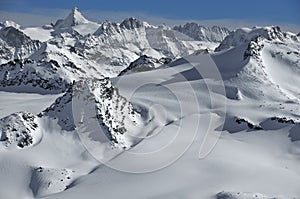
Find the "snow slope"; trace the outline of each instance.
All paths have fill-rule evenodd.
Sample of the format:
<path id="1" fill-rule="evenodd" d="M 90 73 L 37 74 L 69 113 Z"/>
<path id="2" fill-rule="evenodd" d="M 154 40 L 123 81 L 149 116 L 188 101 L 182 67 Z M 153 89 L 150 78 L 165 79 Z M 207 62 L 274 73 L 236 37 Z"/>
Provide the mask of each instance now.
<path id="1" fill-rule="evenodd" d="M 2 118 L 16 112 L 22 111 L 23 112 L 30 112 L 36 114 L 37 114 L 52 104 L 55 99 L 59 97 L 61 94 L 55 95 L 44 95 L 32 93 L 17 93 L 0 91 L 0 102 L 1 100 L 0 109 L 0 118 Z"/>
<path id="2" fill-rule="evenodd" d="M 159 129 L 129 151 L 136 153 L 157 152 L 154 159 L 146 158 L 141 162 L 135 161 L 134 164 L 146 167 L 155 163 L 160 163 L 167 159 L 174 157 L 172 153 L 167 155 L 163 151 L 168 142 L 177 147 L 188 146 L 196 128 L 196 138 L 191 146 L 182 157 L 166 168 L 153 172 L 141 174 L 133 174 L 121 172 L 102 165 L 96 168 L 90 175 L 81 177 L 75 181 L 75 186 L 59 194 L 47 198 L 79 198 L 78 193 L 83 193 L 92 198 L 98 195 L 113 198 L 118 198 L 130 193 L 130 198 L 260 198 L 275 198 L 294 198 L 299 196 L 299 142 L 290 140 L 291 129 L 299 126 L 299 103 L 286 102 L 287 98 L 282 97 L 279 90 L 270 93 L 273 97 L 254 92 L 252 96 L 244 96 L 239 99 L 227 99 L 227 106 L 226 119 L 230 119 L 236 116 L 243 117 L 255 124 L 260 124 L 263 129 L 257 130 L 247 125 L 237 131 L 233 128 L 240 128 L 240 124 L 233 119 L 230 126 L 226 129 L 226 123 L 220 139 L 211 153 L 204 159 L 198 159 L 199 149 L 208 128 L 215 129 L 208 125 L 212 120 L 217 120 L 220 109 L 211 107 L 207 86 L 212 87 L 219 83 L 214 80 L 202 80 L 200 76 L 191 76 L 186 74 L 194 67 L 189 63 L 179 60 L 168 67 L 163 67 L 155 70 L 122 76 L 112 80 L 123 96 L 131 97 L 132 102 L 153 111 L 155 118 L 159 118 Z M 110 162 L 109 166 L 127 168 L 132 166 L 127 160 L 127 153 L 118 156 Z M 264 122 L 275 114 L 293 118 L 293 122 L 281 123 L 282 120 L 272 120 L 273 124 L 268 124 Z M 227 98 L 216 89 L 211 94 L 219 105 Z M 268 82 L 259 84 L 255 89 L 269 89 Z M 188 57 L 187 60 L 204 59 L 203 54 Z M 225 82 L 225 86 L 231 85 L 238 80 L 234 78 L 229 81 Z M 249 82 L 239 83 L 241 89 L 243 84 L 247 84 L 249 88 Z M 213 55 L 214 61 L 222 54 Z M 228 67 L 223 65 L 216 65 L 220 67 Z M 259 104 L 264 101 L 263 107 Z M 214 131 L 209 135 L 214 136 Z M 242 67 L 247 67 L 248 63 Z"/>
<path id="3" fill-rule="evenodd" d="M 157 27 L 133 18 L 126 19 L 122 23 L 104 22 L 91 35 L 81 32 L 79 27 L 92 26 L 75 8 L 69 16 L 53 25 L 42 27 L 45 31 L 39 47 L 25 56 L 14 59 L 10 57 L 1 65 L 0 72 L 1 87 L 0 98 L 1 117 L 0 122 L 0 198 L 13 199 L 18 198 L 22 199 L 45 198 L 51 199 L 108 198 L 202 198 L 206 199 L 285 198 L 299 198 L 300 171 L 299 167 L 300 147 L 300 91 L 298 86 L 300 74 L 300 46 L 299 37 L 292 33 L 283 32 L 277 27 L 260 27 L 238 29 L 230 33 L 212 53 L 207 46 L 165 26 Z M 22 32 L 22 28 L 4 27 L 2 34 L 11 32 L 20 36 L 20 46 L 35 43 Z M 47 30 L 50 34 L 50 40 L 46 40 Z M 160 65 L 162 57 L 168 61 Z M 27 30 L 32 35 L 35 29 Z M 5 34 L 4 43 L 10 34 Z M 33 93 L 23 95 L 21 91 Z M 103 76 L 116 76 L 110 79 Z M 48 93 L 60 93 L 55 96 Z"/>

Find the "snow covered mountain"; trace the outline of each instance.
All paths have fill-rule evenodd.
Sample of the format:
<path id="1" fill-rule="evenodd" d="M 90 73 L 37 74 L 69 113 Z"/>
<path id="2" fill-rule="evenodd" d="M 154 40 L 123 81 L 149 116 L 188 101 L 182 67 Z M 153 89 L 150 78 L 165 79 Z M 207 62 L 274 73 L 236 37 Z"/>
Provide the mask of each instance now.
<path id="1" fill-rule="evenodd" d="M 95 113 L 97 118 L 97 122 L 104 130 L 105 142 L 109 143 L 110 145 L 122 149 L 130 148 L 136 141 L 130 139 L 126 133 L 130 125 L 135 125 L 139 123 L 140 116 L 134 109 L 130 102 L 129 102 L 118 93 L 117 89 L 112 86 L 110 80 L 106 79 L 98 80 L 88 80 L 76 82 L 66 91 L 64 95 L 56 99 L 54 103 L 40 113 L 36 115 L 24 112 L 14 113 L 0 120 L 0 129 L 2 130 L 0 136 L 0 143 L 5 147 L 11 149 L 10 145 L 14 146 L 14 148 L 21 148 L 28 147 L 40 141 L 38 141 L 42 136 L 40 132 L 44 130 L 36 128 L 42 128 L 42 123 L 48 120 L 53 120 L 57 122 L 57 127 L 69 132 L 73 134 L 77 133 L 73 130 L 77 127 L 83 128 L 84 123 L 80 117 L 80 121 L 73 117 L 80 110 L 73 109 L 90 103 L 92 107 L 96 107 Z M 128 120 L 134 120 L 134 122 L 128 122 Z"/>
<path id="2" fill-rule="evenodd" d="M 256 27 L 252 29 L 239 29 L 228 35 L 215 51 L 216 51 L 212 56 L 219 68 L 227 86 L 228 94 L 231 99 L 243 101 L 244 98 L 248 99 L 252 99 L 259 103 L 259 108 L 270 106 L 266 104 L 269 100 L 281 102 L 277 108 L 282 110 L 280 114 L 276 110 L 276 117 L 291 119 L 294 123 L 298 123 L 299 119 L 298 109 L 300 100 L 299 97 L 299 90 L 296 85 L 300 84 L 300 67 L 299 63 L 300 59 L 300 55 L 298 52 L 300 48 L 299 38 L 294 34 L 282 32 L 279 27 Z M 240 124 L 246 121 L 251 128 L 257 127 L 259 129 L 263 129 L 276 128 L 274 123 L 268 121 L 275 121 L 271 118 L 258 119 L 257 113 L 251 116 L 251 113 L 236 113 L 232 117 L 232 121 L 236 120 Z M 225 124 L 225 128 L 231 129 L 234 126 L 230 122 Z M 234 132 L 242 130 L 239 127 Z M 228 57 L 235 56 L 234 60 Z M 224 57 L 229 58 L 224 62 Z M 230 117 L 226 117 L 228 122 Z M 240 118 L 244 121 L 240 122 Z"/>
<path id="3" fill-rule="evenodd" d="M 20 29 L 22 27 L 20 25 L 15 22 L 10 20 L 7 20 L 2 23 L 0 23 L 0 26 L 1 28 L 6 27 L 13 27 L 17 29 Z"/>
<path id="4" fill-rule="evenodd" d="M 82 15 L 78 8 L 75 7 L 72 11 L 65 19 L 61 19 L 56 22 L 53 26 L 54 31 L 51 33 L 54 35 L 58 34 L 62 32 L 71 32 L 74 30 L 82 35 L 91 34 L 99 27 L 99 24 L 88 20 Z"/>
<path id="5" fill-rule="evenodd" d="M 233 47 L 249 42 L 257 37 L 262 37 L 270 41 L 274 40 L 281 41 L 292 41 L 299 42 L 299 39 L 295 34 L 287 32 L 282 32 L 278 26 L 277 27 L 271 26 L 273 27 L 255 27 L 252 29 L 246 28 L 238 29 L 231 33 L 230 33 L 216 50 L 217 51 L 219 51 L 223 49 Z"/>
<path id="6" fill-rule="evenodd" d="M 112 70 L 116 69 L 119 72 L 129 65 L 133 61 L 140 57 L 138 56 L 145 55 L 159 59 L 162 57 L 177 58 L 189 54 L 198 49 L 207 48 L 200 42 L 194 41 L 186 36 L 170 29 L 167 27 L 156 27 L 133 18 L 125 19 L 121 24 L 119 24 L 112 22 L 104 22 L 94 34 L 86 37 L 82 40 L 80 40 L 74 45 L 80 49 L 83 49 L 88 59 L 93 60 L 104 67 L 108 70 Z M 114 70 L 110 72 L 115 74 Z"/>
<path id="7" fill-rule="evenodd" d="M 29 113 L 19 112 L 21 113 L 15 113 L 0 120 L 0 124 L 2 128 L 1 137 L 1 142 L 3 143 L 5 147 L 18 147 L 22 148 L 30 146 L 40 138 L 39 132 L 37 130 L 38 126 L 36 117 L 33 114 Z"/>
<path id="8" fill-rule="evenodd" d="M 193 23 L 175 27 L 157 26 L 132 18 L 126 19 L 120 23 L 106 21 L 99 23 L 89 21 L 76 8 L 64 19 L 58 20 L 55 24 L 32 28 L 24 28 L 12 22 L 2 23 L 0 31 L 0 115 L 0 199 L 27 199 L 46 198 L 50 199 L 113 198 L 191 198 L 216 199 L 295 198 L 299 197 L 300 172 L 299 168 L 300 144 L 300 36 L 293 33 L 285 32 L 276 26 L 265 27 L 243 28 L 232 31 L 221 27 L 206 28 Z"/>
<path id="9" fill-rule="evenodd" d="M 196 41 L 166 26 L 155 26 L 133 18 L 129 18 L 120 23 L 110 22 L 106 21 L 100 24 L 87 20 L 76 7 L 70 14 L 64 19 L 58 20 L 55 24 L 34 28 L 20 28 L 20 26 L 11 22 L 6 22 L 0 30 L 1 55 L 0 60 L 1 66 L 1 85 L 5 87 L 4 90 L 15 89 L 15 85 L 24 86 L 24 92 L 32 92 L 53 93 L 53 90 L 60 92 L 66 90 L 69 84 L 83 78 L 92 78 L 104 76 L 110 77 L 115 76 L 128 67 L 134 61 L 143 55 L 159 59 L 163 57 L 170 59 L 178 58 L 198 50 L 209 48 L 212 50 L 217 44 L 211 43 Z M 35 91 L 29 91 L 32 86 L 36 87 Z"/>
<path id="10" fill-rule="evenodd" d="M 13 59 L 21 59 L 29 56 L 36 51 L 38 50 L 41 45 L 40 41 L 34 40 L 33 40 L 22 32 L 21 30 L 11 26 L 7 26 L 9 27 L 4 27 L 0 29 L 0 64 L 7 62 Z"/>
<path id="11" fill-rule="evenodd" d="M 240 61 L 244 60 L 245 66 L 241 68 L 240 64 L 230 61 L 231 66 L 231 70 L 227 70 L 227 76 L 224 70 L 223 74 L 224 78 L 231 78 L 236 75 L 235 79 L 241 79 L 238 81 L 244 81 L 246 80 L 253 83 L 257 80 L 257 83 L 262 82 L 266 83 L 272 87 L 264 88 L 261 92 L 274 90 L 278 90 L 280 94 L 274 95 L 278 97 L 282 96 L 294 101 L 299 101 L 299 96 L 296 86 L 299 82 L 299 78 L 297 78 L 299 74 L 299 38 L 295 34 L 282 32 L 279 27 L 266 27 L 262 28 L 259 27 L 251 29 L 239 29 L 237 30 L 226 38 L 215 51 L 217 52 L 223 52 L 223 54 L 236 53 L 240 53 Z M 234 74 L 231 72 L 234 70 L 241 69 L 238 73 Z M 245 77 L 245 75 L 253 77 L 251 78 Z M 254 93 L 255 91 L 250 92 L 248 90 L 247 93 Z M 250 89 L 245 86 L 245 89 L 249 90 Z M 292 81 L 287 81 L 292 79 Z"/>
<path id="12" fill-rule="evenodd" d="M 205 27 L 197 24 L 197 23 L 192 22 L 190 23 L 186 23 L 185 25 L 181 26 L 182 25 L 173 27 L 173 29 L 187 35 L 192 38 L 199 41 L 205 41 L 214 42 L 219 43 L 217 42 L 222 42 L 225 37 L 230 33 L 230 30 L 224 27 L 215 26 L 211 27 Z"/>
<path id="13" fill-rule="evenodd" d="M 57 29 L 62 29 L 69 28 L 75 26 L 85 24 L 90 22 L 79 12 L 78 8 L 75 7 L 72 11 L 67 17 L 67 18 L 59 20 L 55 23 L 54 28 Z"/>

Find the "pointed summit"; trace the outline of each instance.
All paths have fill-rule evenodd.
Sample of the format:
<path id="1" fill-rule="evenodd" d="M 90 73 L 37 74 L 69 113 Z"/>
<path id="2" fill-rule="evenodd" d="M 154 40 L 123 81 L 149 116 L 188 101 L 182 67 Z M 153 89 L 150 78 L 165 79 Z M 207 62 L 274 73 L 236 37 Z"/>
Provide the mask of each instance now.
<path id="1" fill-rule="evenodd" d="M 55 28 L 69 28 L 77 25 L 84 24 L 89 22 L 81 13 L 77 7 L 74 7 L 72 11 L 66 18 L 62 20 L 58 20 L 55 25 Z"/>
<path id="2" fill-rule="evenodd" d="M 82 15 L 82 14 L 77 7 L 74 7 L 72 11 L 67 18 L 68 19 L 70 19 L 71 20 L 73 24 L 71 25 L 76 25 L 90 22 Z"/>

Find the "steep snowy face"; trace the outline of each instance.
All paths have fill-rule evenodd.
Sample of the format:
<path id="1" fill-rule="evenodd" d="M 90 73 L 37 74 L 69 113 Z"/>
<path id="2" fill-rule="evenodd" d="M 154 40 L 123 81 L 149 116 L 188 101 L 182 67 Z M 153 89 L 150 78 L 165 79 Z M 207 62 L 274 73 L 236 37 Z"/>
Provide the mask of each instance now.
<path id="1" fill-rule="evenodd" d="M 281 87 L 284 81 L 280 81 L 277 85 L 274 83 L 280 79 L 278 74 L 282 71 L 285 77 L 290 77 L 289 71 L 299 72 L 299 53 L 300 43 L 295 35 L 291 33 L 282 32 L 279 27 L 264 27 L 266 28 L 239 29 L 229 35 L 220 45 L 215 51 L 217 52 L 212 55 L 216 58 L 216 61 L 225 68 L 219 67 L 222 74 L 225 79 L 238 78 L 246 80 L 247 79 L 253 83 L 258 80 L 266 84 L 272 84 L 272 87 Z M 225 60 L 224 57 L 232 57 L 232 59 Z M 223 65 L 220 61 L 221 57 L 224 62 Z M 225 74 L 227 73 L 232 75 L 226 76 Z M 300 81 L 295 79 L 296 83 Z M 281 94 L 277 94 L 276 96 L 281 96 Z M 292 89 L 294 87 L 290 85 Z M 255 91 L 251 92 L 255 94 Z"/>
<path id="2" fill-rule="evenodd" d="M 66 29 L 74 26 L 83 24 L 88 23 L 90 22 L 82 15 L 78 9 L 78 8 L 75 7 L 69 15 L 64 19 L 58 20 L 54 26 L 55 29 Z"/>
<path id="3" fill-rule="evenodd" d="M 0 55 L 1 55 L 0 60 L 0 64 L 15 58 L 23 58 L 28 56 L 35 52 L 39 48 L 41 44 L 39 41 L 30 39 L 30 38 L 18 29 L 11 26 L 7 27 L 5 27 L 1 29 L 0 30 L 0 46 L 1 50 Z"/>
<path id="4" fill-rule="evenodd" d="M 265 28 L 239 29 L 229 35 L 219 46 L 213 56 L 220 67 L 219 69 L 222 73 L 223 78 L 230 81 L 231 84 L 235 87 L 239 87 L 240 92 L 247 97 L 259 99 L 263 97 L 290 100 L 296 103 L 299 102 L 298 88 L 294 85 L 300 85 L 300 79 L 298 78 L 300 74 L 300 67 L 299 63 L 300 57 L 299 51 L 300 47 L 300 42 L 295 34 L 281 31 L 279 27 L 263 27 Z M 241 82 L 249 82 L 246 84 Z"/>
<path id="5" fill-rule="evenodd" d="M 278 26 L 276 27 L 272 26 L 270 27 L 255 27 L 251 29 L 247 28 L 238 29 L 228 35 L 221 44 L 217 47 L 215 51 L 219 51 L 233 47 L 235 47 L 249 42 L 259 36 L 264 38 L 270 41 L 276 41 L 280 42 L 285 41 L 298 41 L 296 35 L 288 33 L 282 32 Z"/>
<path id="6" fill-rule="evenodd" d="M 192 51 L 199 48 L 201 42 L 194 41 L 189 38 L 179 34 L 169 28 L 165 27 L 158 27 L 152 26 L 145 22 L 140 21 L 134 18 L 125 19 L 125 20 L 120 24 L 110 22 L 106 22 L 102 23 L 98 30 L 91 36 L 86 38 L 84 41 L 79 41 L 78 46 L 85 49 L 94 48 L 93 52 L 94 51 L 98 51 L 101 49 L 110 48 L 123 48 L 125 52 L 125 50 L 131 51 L 131 53 L 138 54 L 146 54 L 150 56 L 157 57 L 162 57 L 162 55 L 175 57 L 180 55 L 187 54 Z M 106 55 L 110 53 L 108 53 L 101 53 Z M 96 49 L 98 45 L 99 49 Z"/>
<path id="7" fill-rule="evenodd" d="M 104 74 L 106 76 L 113 76 L 118 74 L 132 62 L 137 59 L 142 55 L 150 56 L 159 59 L 162 57 L 176 58 L 192 53 L 197 50 L 204 48 L 200 41 L 195 41 L 178 32 L 168 28 L 151 26 L 145 22 L 139 21 L 133 18 L 130 18 L 125 20 L 120 24 L 109 22 L 102 23 L 98 30 L 92 35 L 87 36 L 76 42 L 75 47 L 79 49 L 86 55 L 86 59 L 93 61 L 105 69 Z"/>
<path id="8" fill-rule="evenodd" d="M 192 38 L 196 40 L 203 41 L 218 42 L 222 42 L 225 37 L 230 33 L 230 30 L 224 27 L 215 26 L 211 27 L 205 27 L 197 24 L 197 23 L 192 22 L 190 23 L 186 23 L 185 25 L 181 26 L 175 26 L 173 29 L 187 35 Z"/>
<path id="9" fill-rule="evenodd" d="M 236 30 L 225 39 L 216 50 L 217 52 L 211 54 L 223 78 L 226 87 L 227 97 L 231 100 L 238 100 L 240 105 L 245 104 L 247 106 L 246 100 L 259 105 L 258 109 L 263 109 L 266 107 L 274 106 L 273 111 L 269 113 L 261 113 L 259 117 L 253 113 L 243 113 L 236 111 L 232 108 L 228 108 L 227 116 L 224 129 L 234 132 L 238 132 L 243 129 L 266 129 L 275 128 L 276 124 L 268 122 L 273 114 L 282 118 L 288 118 L 297 121 L 299 116 L 299 106 L 300 102 L 299 91 L 300 78 L 300 63 L 299 65 L 300 56 L 299 52 L 300 48 L 300 43 L 295 34 L 283 32 L 277 27 L 267 27 L 263 28 L 243 29 Z M 294 130 L 291 130 L 290 135 L 294 141 L 293 135 Z"/>
<path id="10" fill-rule="evenodd" d="M 61 19 L 57 21 L 53 27 L 55 31 L 52 31 L 51 34 L 55 36 L 56 35 L 58 35 L 63 32 L 68 32 L 73 33 L 71 32 L 75 31 L 81 35 L 85 35 L 94 33 L 99 27 L 100 26 L 98 23 L 87 20 L 78 9 L 78 8 L 75 7 L 72 11 L 65 19 Z"/>
<path id="11" fill-rule="evenodd" d="M 94 118 L 97 127 L 90 132 L 87 130 L 83 132 L 78 132 L 83 134 L 90 133 L 90 137 L 94 134 L 99 134 L 102 139 L 96 141 L 107 143 L 112 147 L 116 147 L 122 149 L 130 148 L 137 141 L 131 139 L 127 131 L 139 123 L 140 114 L 135 111 L 132 104 L 119 94 L 116 88 L 112 86 L 109 79 L 105 78 L 100 80 L 88 80 L 76 82 L 63 96 L 59 98 L 48 108 L 41 113 L 38 117 L 47 117 L 57 121 L 61 128 L 67 131 L 72 131 L 76 128 L 78 129 L 89 128 L 90 123 L 84 123 Z"/>

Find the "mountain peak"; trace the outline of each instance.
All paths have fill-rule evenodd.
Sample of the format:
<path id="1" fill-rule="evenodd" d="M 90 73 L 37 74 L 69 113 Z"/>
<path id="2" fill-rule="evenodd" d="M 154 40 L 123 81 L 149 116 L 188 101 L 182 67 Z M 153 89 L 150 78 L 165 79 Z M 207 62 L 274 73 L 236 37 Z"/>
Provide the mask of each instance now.
<path id="1" fill-rule="evenodd" d="M 72 11 L 75 12 L 79 12 L 79 11 L 78 7 L 74 7 Z"/>
<path id="2" fill-rule="evenodd" d="M 77 7 L 74 7 L 68 17 L 70 17 L 76 21 L 88 22 L 87 21 L 89 20 L 85 19 L 85 18 L 82 14 Z"/>
<path id="3" fill-rule="evenodd" d="M 20 25 L 15 22 L 10 20 L 6 20 L 3 24 L 4 27 L 10 27 L 10 26 L 15 28 L 18 29 L 20 28 Z"/>
<path id="4" fill-rule="evenodd" d="M 87 23 L 89 22 L 82 14 L 77 7 L 74 7 L 72 10 L 72 11 L 66 18 L 62 20 L 58 20 L 55 25 L 55 28 L 67 28 L 78 25 Z"/>
<path id="5" fill-rule="evenodd" d="M 263 27 L 243 28 L 237 29 L 229 34 L 215 50 L 215 51 L 219 51 L 233 47 L 243 44 L 247 44 L 251 41 L 255 39 L 259 36 L 270 41 L 275 40 L 282 41 L 285 39 L 287 39 L 287 35 L 282 32 L 278 26 L 271 26 L 267 27 Z"/>
<path id="6" fill-rule="evenodd" d="M 104 33 L 109 34 L 119 33 L 120 32 L 120 28 L 118 24 L 114 22 L 104 21 L 94 34 L 95 35 L 100 35 Z"/>
<path id="7" fill-rule="evenodd" d="M 126 19 L 120 24 L 121 29 L 122 28 L 128 29 L 132 29 L 144 27 L 144 23 L 142 21 L 135 19 L 137 18 L 131 17 Z"/>
<path id="8" fill-rule="evenodd" d="M 12 26 L 7 26 L 9 27 L 5 27 L 0 30 L 0 38 L 5 41 L 10 45 L 15 47 L 19 47 L 19 49 L 22 45 L 30 43 L 32 41 L 30 37 L 29 37 L 21 31 L 18 29 Z"/>
<path id="9" fill-rule="evenodd" d="M 211 27 L 205 27 L 194 22 L 189 22 L 182 26 L 175 26 L 173 29 L 186 35 L 196 40 L 202 41 L 221 42 L 230 32 L 230 30 L 224 27 L 215 26 Z"/>

